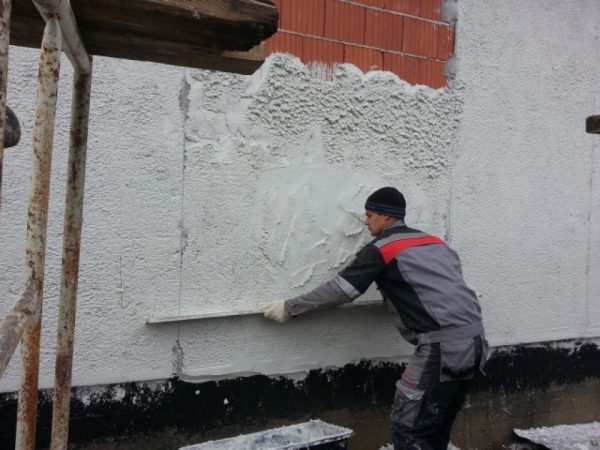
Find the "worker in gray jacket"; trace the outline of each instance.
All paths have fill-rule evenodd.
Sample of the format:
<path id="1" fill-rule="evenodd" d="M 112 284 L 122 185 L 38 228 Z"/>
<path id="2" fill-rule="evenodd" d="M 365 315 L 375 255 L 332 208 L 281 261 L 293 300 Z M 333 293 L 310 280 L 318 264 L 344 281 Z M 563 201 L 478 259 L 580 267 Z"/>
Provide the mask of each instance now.
<path id="1" fill-rule="evenodd" d="M 365 203 L 366 217 L 365 224 L 375 239 L 361 249 L 351 263 L 338 274 L 311 291 L 283 302 L 274 302 L 267 306 L 264 313 L 265 317 L 280 322 L 313 311 L 328 308 L 352 301 L 365 292 L 373 281 L 383 295 L 384 302 L 395 316 L 395 324 L 404 338 L 416 347 L 401 378 L 396 384 L 396 392 L 391 415 L 391 431 L 395 450 L 446 450 L 448 443 L 452 424 L 464 401 L 468 385 L 478 369 L 482 369 L 488 352 L 481 317 L 481 310 L 475 293 L 464 282 L 459 257 L 443 240 L 408 227 L 404 222 L 406 203 L 403 195 L 394 187 L 384 187 L 370 195 Z"/>

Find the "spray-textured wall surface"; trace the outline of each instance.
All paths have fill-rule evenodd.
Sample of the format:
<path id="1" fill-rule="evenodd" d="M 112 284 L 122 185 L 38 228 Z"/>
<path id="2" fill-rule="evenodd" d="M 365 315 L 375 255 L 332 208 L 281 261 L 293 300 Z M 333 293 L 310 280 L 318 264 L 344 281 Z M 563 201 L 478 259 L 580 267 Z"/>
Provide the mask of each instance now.
<path id="1" fill-rule="evenodd" d="M 161 354 L 170 355 L 173 342 L 145 326 L 143 318 L 158 297 L 165 305 L 176 300 L 176 287 L 179 279 L 177 254 L 180 239 L 178 229 L 181 204 L 182 118 L 178 98 L 183 72 L 180 68 L 137 66 L 125 61 L 95 58 L 93 83 L 81 258 L 80 281 L 76 332 L 75 371 L 74 382 L 81 383 L 139 377 L 141 367 L 152 379 L 171 372 L 170 357 L 156 357 Z M 19 116 L 23 130 L 21 144 L 5 152 L 1 211 L 0 216 L 1 251 L 0 290 L 3 294 L 1 313 L 6 313 L 24 286 L 25 241 L 31 150 L 31 128 L 34 115 L 38 52 L 11 47 L 10 56 L 8 101 Z M 46 259 L 42 344 L 41 386 L 52 384 L 55 343 L 66 175 L 72 70 L 67 59 L 63 56 L 55 138 Z M 3 389 L 15 388 L 20 364 L 17 351 L 1 383 Z"/>
<path id="2" fill-rule="evenodd" d="M 352 66 L 339 66 L 330 81 L 312 75 L 296 58 L 275 54 L 254 76 L 246 77 L 101 58 L 95 60 L 76 341 L 74 384 L 93 384 L 166 378 L 174 373 L 191 380 L 248 373 L 301 373 L 309 368 L 341 365 L 363 358 L 401 358 L 409 353 L 382 307 L 367 307 L 330 311 L 279 325 L 252 314 L 147 326 L 149 317 L 219 313 L 234 314 L 308 290 L 338 271 L 369 238 L 361 224 L 365 197 L 373 188 L 390 184 L 401 188 L 409 200 L 408 223 L 449 240 L 463 258 L 465 278 L 480 296 L 489 338 L 493 346 L 599 335 L 600 308 L 594 299 L 600 291 L 597 236 L 599 199 L 595 192 L 594 149 L 600 147 L 597 137 L 584 134 L 584 117 L 600 110 L 599 8 L 593 1 L 581 2 L 576 9 L 559 2 L 496 2 L 462 1 L 446 9 L 456 11 L 457 45 L 451 87 L 439 90 L 410 86 L 389 72 L 362 73 Z M 7 311 L 22 290 L 26 210 L 37 53 L 12 47 L 8 101 L 22 121 L 24 142 L 6 152 L 0 218 L 0 315 Z M 70 69 L 64 58 L 54 156 L 46 273 L 41 386 L 52 385 L 68 129 Z M 18 357 L 0 383 L 1 390 L 15 390 L 18 380 Z"/>
<path id="3" fill-rule="evenodd" d="M 598 156 L 600 136 L 585 134 L 585 118 L 600 111 L 600 5 L 594 1 L 579 2 L 576 9 L 570 2 L 549 1 L 469 2 L 458 1 L 457 31 L 459 35 L 456 64 L 457 76 L 465 85 L 464 106 L 452 175 L 451 230 L 452 243 L 461 250 L 465 273 L 480 296 L 489 333 L 495 343 L 531 342 L 600 335 L 600 302 L 599 191 Z"/>

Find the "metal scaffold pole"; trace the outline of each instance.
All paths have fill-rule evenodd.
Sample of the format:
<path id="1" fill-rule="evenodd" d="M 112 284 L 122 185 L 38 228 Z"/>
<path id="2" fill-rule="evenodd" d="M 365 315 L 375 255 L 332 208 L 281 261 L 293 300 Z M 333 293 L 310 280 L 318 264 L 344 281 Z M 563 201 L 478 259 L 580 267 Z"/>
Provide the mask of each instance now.
<path id="1" fill-rule="evenodd" d="M 56 365 L 55 370 L 55 385 L 53 407 L 51 450 L 67 450 L 68 440 L 70 401 L 77 295 L 82 223 L 87 141 L 91 83 L 91 73 L 86 75 L 77 70 L 74 76 L 68 168 L 67 190 L 63 237 L 63 260 L 58 321 Z"/>
<path id="2" fill-rule="evenodd" d="M 20 450 L 33 450 L 35 446 L 35 436 L 37 409 L 37 397 L 40 349 L 40 336 L 44 279 L 47 221 L 55 115 L 57 99 L 62 40 L 57 17 L 47 19 L 42 41 L 39 65 L 35 119 L 33 130 L 33 147 L 28 214 L 26 260 L 28 278 L 33 286 L 33 305 L 32 318 L 26 326 L 21 341 L 22 366 L 21 371 L 21 382 L 18 399 L 16 448 Z"/>
<path id="3" fill-rule="evenodd" d="M 10 29 L 10 19 L 12 0 L 1 0 L 0 3 L 0 208 L 2 203 L 2 181 L 4 150 L 4 138 L 6 110 L 6 93 L 8 70 L 8 60 Z"/>

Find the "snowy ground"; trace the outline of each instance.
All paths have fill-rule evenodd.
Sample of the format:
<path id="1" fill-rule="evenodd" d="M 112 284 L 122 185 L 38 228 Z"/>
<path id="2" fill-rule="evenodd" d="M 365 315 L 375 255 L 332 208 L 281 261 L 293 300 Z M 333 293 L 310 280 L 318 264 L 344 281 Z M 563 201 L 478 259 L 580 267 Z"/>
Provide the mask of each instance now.
<path id="1" fill-rule="evenodd" d="M 553 450 L 596 450 L 600 449 L 600 422 L 593 422 L 588 424 L 562 425 L 551 427 L 545 427 L 526 429 L 514 429 L 515 433 L 520 437 Z"/>

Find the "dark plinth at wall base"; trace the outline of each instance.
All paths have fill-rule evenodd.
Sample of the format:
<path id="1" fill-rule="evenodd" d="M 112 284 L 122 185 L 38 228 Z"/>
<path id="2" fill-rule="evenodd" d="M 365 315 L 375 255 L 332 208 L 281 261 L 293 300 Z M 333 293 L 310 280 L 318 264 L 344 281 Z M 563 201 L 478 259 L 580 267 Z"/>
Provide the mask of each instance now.
<path id="1" fill-rule="evenodd" d="M 169 448 L 247 433 L 317 418 L 353 429 L 356 435 L 349 440 L 349 448 L 376 448 L 389 440 L 387 419 L 397 380 L 403 371 L 403 365 L 362 361 L 338 369 L 310 371 L 305 379 L 297 382 L 284 377 L 254 376 L 193 384 L 174 379 L 157 382 L 74 388 L 71 410 L 70 442 L 78 448 L 92 448 L 88 443 L 95 441 L 95 448 Z M 499 448 L 510 440 L 512 428 L 592 421 L 600 414 L 600 351 L 594 343 L 570 343 L 539 346 L 515 346 L 496 349 L 487 364 L 487 376 L 475 380 L 470 396 L 454 427 L 453 440 L 460 447 L 486 449 Z M 0 448 L 14 448 L 16 408 L 16 394 L 1 394 L 0 399 Z M 49 445 L 52 391 L 41 391 L 39 400 L 38 445 L 42 448 Z M 98 441 L 111 441 L 110 446 L 102 447 Z"/>
<path id="2" fill-rule="evenodd" d="M 74 388 L 71 406 L 70 443 L 80 443 L 107 437 L 113 438 L 164 431 L 192 434 L 214 432 L 205 435 L 212 439 L 225 437 L 214 431 L 227 427 L 233 434 L 267 428 L 257 426 L 271 420 L 281 420 L 280 425 L 321 417 L 320 411 L 347 408 L 361 409 L 371 405 L 388 404 L 393 395 L 395 382 L 402 372 L 403 366 L 395 364 L 375 364 L 363 361 L 335 370 L 311 370 L 305 379 L 297 382 L 284 377 L 253 376 L 194 384 L 174 379 L 151 383 L 133 383 L 91 388 Z M 0 398 L 0 448 L 13 448 L 16 411 L 16 394 L 3 394 Z M 52 391 L 40 391 L 38 412 L 37 441 L 40 446 L 49 445 Z"/>

